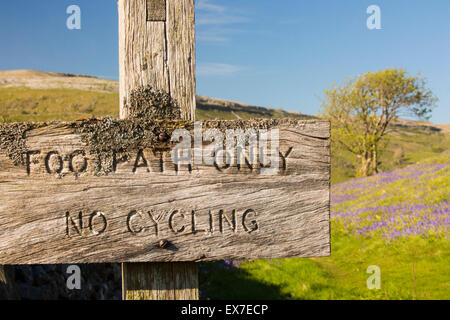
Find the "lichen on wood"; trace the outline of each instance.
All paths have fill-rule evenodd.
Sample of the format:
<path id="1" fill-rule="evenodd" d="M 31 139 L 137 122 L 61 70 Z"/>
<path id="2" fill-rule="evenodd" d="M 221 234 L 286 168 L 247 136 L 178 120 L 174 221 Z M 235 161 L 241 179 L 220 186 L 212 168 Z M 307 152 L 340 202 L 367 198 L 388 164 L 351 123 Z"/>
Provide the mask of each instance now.
<path id="1" fill-rule="evenodd" d="M 160 90 L 157 90 L 150 86 L 141 86 L 131 91 L 129 96 L 130 96 L 127 106 L 129 113 L 129 118 L 160 120 L 177 120 L 181 119 L 181 109 L 176 100 L 173 99 L 170 94 Z"/>
<path id="2" fill-rule="evenodd" d="M 45 124 L 33 123 L 0 123 L 0 152 L 6 154 L 12 161 L 15 166 L 21 165 L 25 165 L 25 155 L 27 151 L 26 142 L 26 132 L 44 125 Z"/>
<path id="3" fill-rule="evenodd" d="M 100 166 L 97 174 L 107 174 L 113 170 L 114 161 L 121 162 L 129 160 L 129 151 L 142 149 L 156 144 L 158 132 L 155 122 L 138 120 L 120 120 L 110 117 L 106 117 L 101 119 L 93 119 L 79 122 L 74 124 L 76 133 L 80 134 L 82 140 L 86 145 L 90 153 L 98 157 Z"/>

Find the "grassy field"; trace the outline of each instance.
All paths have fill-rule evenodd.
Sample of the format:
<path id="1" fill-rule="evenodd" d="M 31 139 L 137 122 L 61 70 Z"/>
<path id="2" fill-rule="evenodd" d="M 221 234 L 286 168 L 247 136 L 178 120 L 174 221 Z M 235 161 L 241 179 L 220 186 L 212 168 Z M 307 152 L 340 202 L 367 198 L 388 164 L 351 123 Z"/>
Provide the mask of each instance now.
<path id="1" fill-rule="evenodd" d="M 33 89 L 26 87 L 0 87 L 0 121 L 7 122 L 44 121 L 55 119 L 69 121 L 84 118 L 111 116 L 119 117 L 119 94 L 115 92 L 103 92 L 70 88 Z M 218 119 L 227 120 L 265 118 L 279 118 L 288 117 L 302 119 L 308 119 L 313 117 L 284 111 L 280 109 L 270 109 L 253 106 L 241 105 L 237 103 L 224 103 L 220 100 L 203 97 L 199 97 L 197 105 L 197 120 L 204 120 Z"/>
<path id="2" fill-rule="evenodd" d="M 426 160 L 420 165 L 415 165 L 367 178 L 353 180 L 332 186 L 332 257 L 308 259 L 293 259 L 225 262 L 204 264 L 202 268 L 201 283 L 203 298 L 216 299 L 450 299 L 450 153 Z M 368 290 L 367 283 L 369 266 L 379 266 L 381 273 L 381 290 Z"/>
<path id="3" fill-rule="evenodd" d="M 332 257 L 309 259 L 287 259 L 271 261 L 231 261 L 203 264 L 201 270 L 201 289 L 203 298 L 220 299 L 450 299 L 450 251 L 449 228 L 450 170 L 450 134 L 446 131 L 438 131 L 433 127 L 414 124 L 408 127 L 392 126 L 386 141 L 386 147 L 381 155 L 381 174 L 363 179 L 354 179 L 355 164 L 354 157 L 336 146 L 332 146 Z M 75 82 L 69 81 L 74 77 L 43 73 L 12 73 L 19 79 L 3 76 L 0 71 L 0 121 L 24 121 L 73 120 L 93 117 L 118 116 L 118 96 L 116 83 L 77 77 Z M 302 119 L 313 118 L 306 115 L 291 113 L 278 109 L 268 109 L 204 97 L 198 97 L 197 116 L 198 120 L 217 119 L 241 119 L 291 117 Z M 372 265 L 380 266 L 381 272 L 381 290 L 368 290 L 366 283 L 368 277 L 367 268 Z M 42 84 L 49 82 L 49 88 Z"/>
<path id="4" fill-rule="evenodd" d="M 14 87 L 10 88 L 0 87 L 0 121 L 7 122 L 46 121 L 56 119 L 70 121 L 85 118 L 109 116 L 118 117 L 119 113 L 119 108 L 118 103 L 119 99 L 117 93 L 101 92 L 89 91 L 77 89 L 30 89 L 26 87 Z"/>

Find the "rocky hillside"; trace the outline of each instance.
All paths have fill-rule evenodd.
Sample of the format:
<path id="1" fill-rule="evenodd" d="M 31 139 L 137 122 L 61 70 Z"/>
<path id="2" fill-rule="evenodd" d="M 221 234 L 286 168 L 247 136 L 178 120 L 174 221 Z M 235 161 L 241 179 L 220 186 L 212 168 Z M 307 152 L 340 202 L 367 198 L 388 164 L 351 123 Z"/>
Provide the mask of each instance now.
<path id="1" fill-rule="evenodd" d="M 100 79 L 95 77 L 80 75 L 55 73 L 29 70 L 15 70 L 11 71 L 0 71 L 0 121 L 43 121 L 51 119 L 72 120 L 81 118 L 98 117 L 109 115 L 117 117 L 119 106 L 119 85 L 116 81 Z M 312 116 L 291 112 L 287 112 L 280 109 L 272 109 L 224 100 L 201 96 L 197 96 L 197 116 L 198 120 L 219 119 L 231 120 L 236 119 L 291 117 L 301 119 L 313 118 Z"/>
<path id="2" fill-rule="evenodd" d="M 64 73 L 45 72 L 32 70 L 9 70 L 7 71 L 0 71 L 0 87 L 6 88 L 17 87 L 26 87 L 32 89 L 75 89 L 102 92 L 118 92 L 119 88 L 118 82 L 110 80 L 106 80 L 86 75 L 79 75 Z"/>

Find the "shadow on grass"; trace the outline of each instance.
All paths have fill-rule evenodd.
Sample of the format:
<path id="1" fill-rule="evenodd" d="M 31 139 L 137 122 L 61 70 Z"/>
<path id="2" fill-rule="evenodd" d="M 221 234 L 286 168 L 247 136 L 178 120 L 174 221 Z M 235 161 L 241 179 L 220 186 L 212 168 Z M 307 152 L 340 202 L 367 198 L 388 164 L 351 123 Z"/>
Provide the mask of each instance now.
<path id="1" fill-rule="evenodd" d="M 203 263 L 200 268 L 199 281 L 200 279 L 200 300 L 208 299 L 213 300 L 282 300 L 293 299 L 289 296 L 281 292 L 281 287 L 274 285 L 267 284 L 252 278 L 249 272 L 243 269 L 234 267 L 227 265 L 223 262 L 213 262 L 209 263 Z"/>

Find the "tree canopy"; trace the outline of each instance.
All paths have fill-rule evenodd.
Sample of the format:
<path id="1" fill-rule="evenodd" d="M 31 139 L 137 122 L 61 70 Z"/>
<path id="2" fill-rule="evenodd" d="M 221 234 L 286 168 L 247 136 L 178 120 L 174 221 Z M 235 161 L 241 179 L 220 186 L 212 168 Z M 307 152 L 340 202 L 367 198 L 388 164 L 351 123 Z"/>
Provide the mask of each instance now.
<path id="1" fill-rule="evenodd" d="M 332 121 L 332 141 L 339 144 L 359 158 L 360 164 L 358 176 L 367 176 L 378 172 L 380 143 L 385 135 L 390 123 L 400 116 L 415 117 L 428 120 L 438 100 L 426 86 L 426 79 L 419 76 L 412 76 L 402 69 L 393 68 L 377 72 L 366 73 L 354 79 L 345 81 L 344 85 L 325 90 L 325 99 L 323 103 L 323 115 Z"/>

